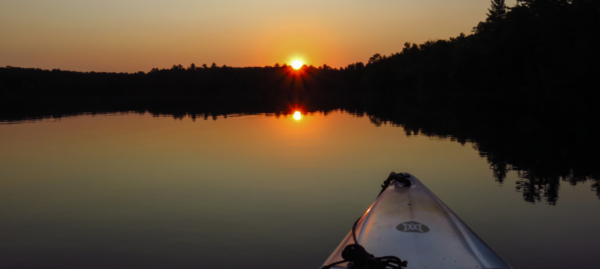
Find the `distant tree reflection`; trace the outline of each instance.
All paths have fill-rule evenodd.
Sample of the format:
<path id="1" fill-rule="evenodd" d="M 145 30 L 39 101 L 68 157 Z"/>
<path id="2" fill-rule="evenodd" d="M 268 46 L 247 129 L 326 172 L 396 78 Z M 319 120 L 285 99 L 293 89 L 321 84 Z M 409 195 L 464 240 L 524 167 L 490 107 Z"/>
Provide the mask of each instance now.
<path id="1" fill-rule="evenodd" d="M 591 182 L 592 189 L 600 199 L 600 169 L 598 165 L 600 148 L 600 127 L 595 124 L 597 117 L 590 115 L 587 108 L 571 108 L 570 114 L 556 118 L 554 112 L 541 110 L 526 117 L 518 118 L 520 111 L 496 110 L 493 103 L 486 102 L 484 109 L 478 103 L 462 100 L 455 100 L 444 105 L 429 99 L 424 100 L 414 99 L 409 102 L 398 101 L 404 98 L 361 97 L 340 99 L 299 92 L 294 94 L 271 98 L 256 96 L 237 96 L 233 95 L 191 98 L 187 97 L 105 98 L 79 99 L 72 101 L 65 99 L 51 99 L 4 104 L 0 108 L 0 121 L 9 122 L 61 117 L 80 114 L 125 113 L 150 113 L 155 116 L 170 116 L 177 120 L 187 117 L 193 119 L 216 120 L 220 117 L 255 114 L 279 115 L 289 115 L 299 108 L 308 113 L 317 112 L 328 113 L 335 110 L 341 110 L 360 117 L 367 116 L 376 127 L 389 124 L 403 128 L 407 136 L 422 135 L 450 140 L 463 144 L 470 143 L 489 164 L 491 173 L 497 182 L 504 185 L 509 171 L 516 171 L 519 178 L 516 182 L 516 190 L 522 193 L 524 200 L 532 203 L 545 202 L 553 205 L 557 203 L 561 184 L 574 185 L 585 182 Z M 582 115 L 588 115 L 586 121 L 582 121 Z"/>

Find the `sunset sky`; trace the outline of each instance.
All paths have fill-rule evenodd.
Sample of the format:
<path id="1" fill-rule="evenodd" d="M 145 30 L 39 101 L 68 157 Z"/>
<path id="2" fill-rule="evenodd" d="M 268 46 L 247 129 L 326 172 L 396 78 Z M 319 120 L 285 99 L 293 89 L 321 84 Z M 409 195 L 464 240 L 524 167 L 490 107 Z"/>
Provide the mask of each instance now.
<path id="1" fill-rule="evenodd" d="M 149 71 L 153 67 L 168 68 L 175 64 L 186 66 L 216 63 L 231 66 L 261 66 L 292 62 L 297 58 L 309 65 L 319 66 L 325 63 L 335 68 L 358 61 L 366 62 L 374 53 L 389 54 L 400 51 L 405 42 L 421 43 L 431 39 L 446 39 L 463 33 L 468 34 L 477 23 L 485 19 L 490 2 L 486 0 L 307 0 L 301 1 L 275 0 L 26 0 L 0 0 L 0 66 L 31 67 L 47 69 L 59 68 L 65 70 L 123 72 Z M 515 1 L 509 0 L 506 5 L 513 6 Z"/>

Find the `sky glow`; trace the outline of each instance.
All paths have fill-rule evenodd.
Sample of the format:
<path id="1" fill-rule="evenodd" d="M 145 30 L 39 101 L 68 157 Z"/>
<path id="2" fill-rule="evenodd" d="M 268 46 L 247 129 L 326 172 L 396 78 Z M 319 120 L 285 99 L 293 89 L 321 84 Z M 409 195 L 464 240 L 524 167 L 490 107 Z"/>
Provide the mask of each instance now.
<path id="1" fill-rule="evenodd" d="M 359 0 L 298 1 L 278 0 L 208 0 L 204 1 L 190 0 L 106 0 L 102 1 L 82 0 L 0 0 L 0 66 L 33 67 L 47 69 L 59 68 L 64 70 L 122 72 L 148 71 L 152 68 L 169 68 L 176 63 L 184 66 L 216 63 L 220 66 L 262 66 L 289 63 L 294 59 L 300 59 L 307 65 L 340 67 L 359 61 L 366 62 L 374 53 L 389 54 L 400 51 L 405 42 L 421 43 L 431 39 L 446 39 L 464 32 L 468 34 L 478 22 L 485 19 L 489 1 L 473 0 L 448 1 L 436 0 L 369 1 Z M 507 1 L 511 7 L 514 1 Z"/>

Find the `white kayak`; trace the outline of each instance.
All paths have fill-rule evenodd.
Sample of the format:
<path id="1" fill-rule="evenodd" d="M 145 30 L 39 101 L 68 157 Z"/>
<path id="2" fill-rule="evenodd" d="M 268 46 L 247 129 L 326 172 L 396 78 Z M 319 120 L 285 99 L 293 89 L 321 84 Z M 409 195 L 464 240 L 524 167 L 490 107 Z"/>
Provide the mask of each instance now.
<path id="1" fill-rule="evenodd" d="M 495 268 L 500 269 L 511 268 L 438 198 L 424 185 L 415 177 L 409 174 L 396 174 L 392 173 L 387 181 L 392 180 L 372 205 L 355 225 L 356 243 L 362 246 L 369 253 L 376 257 L 389 256 L 395 256 L 407 262 L 407 269 L 419 269 L 423 268 L 434 269 L 460 268 L 487 269 Z M 324 267 L 343 260 L 342 253 L 346 246 L 355 243 L 351 231 L 325 262 Z M 348 262 L 344 262 L 327 268 L 359 268 Z M 392 266 L 383 268 L 401 268 Z"/>

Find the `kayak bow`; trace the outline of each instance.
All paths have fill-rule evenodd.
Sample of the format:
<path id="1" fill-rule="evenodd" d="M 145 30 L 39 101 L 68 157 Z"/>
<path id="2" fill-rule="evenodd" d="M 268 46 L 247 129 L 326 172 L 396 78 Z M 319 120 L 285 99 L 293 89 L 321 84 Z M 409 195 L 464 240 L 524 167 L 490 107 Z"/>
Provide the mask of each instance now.
<path id="1" fill-rule="evenodd" d="M 351 262 L 346 262 L 331 266 L 332 264 L 343 260 L 342 253 L 347 246 L 355 243 L 361 245 L 367 251 L 375 256 L 384 258 L 394 256 L 409 262 L 407 268 L 427 268 L 431 269 L 452 268 L 497 269 L 507 269 L 511 268 L 438 198 L 424 185 L 415 177 L 407 173 L 401 174 L 391 173 L 388 181 L 389 185 L 385 186 L 378 198 L 358 221 L 353 229 L 356 236 L 356 243 L 351 231 L 324 263 L 325 268 L 361 268 Z M 379 268 L 400 268 L 400 266 L 383 265 Z"/>

